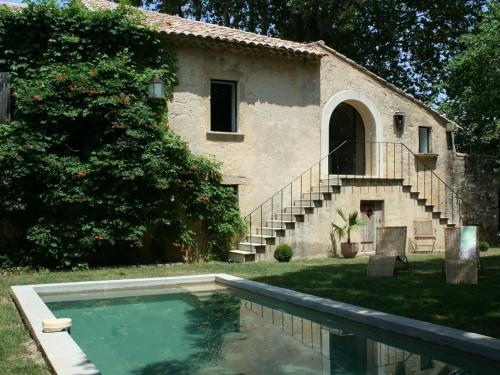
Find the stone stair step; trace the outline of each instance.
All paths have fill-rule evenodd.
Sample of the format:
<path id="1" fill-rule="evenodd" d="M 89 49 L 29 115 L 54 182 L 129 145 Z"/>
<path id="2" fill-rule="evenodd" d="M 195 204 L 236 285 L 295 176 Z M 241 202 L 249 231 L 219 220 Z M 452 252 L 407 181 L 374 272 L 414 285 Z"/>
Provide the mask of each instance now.
<path id="1" fill-rule="evenodd" d="M 327 193 L 332 193 L 339 192 L 341 187 L 340 185 L 325 184 L 323 185 L 313 185 L 311 188 L 311 192 L 316 193 L 316 192 Z"/>
<path id="2" fill-rule="evenodd" d="M 314 206 L 308 206 L 299 206 L 285 207 L 284 209 L 284 213 L 304 214 L 309 214 L 314 213 Z"/>
<path id="3" fill-rule="evenodd" d="M 302 199 L 300 200 L 294 200 L 293 202 L 294 206 L 306 206 L 310 207 L 314 206 L 316 208 L 322 207 L 322 200 Z"/>
<path id="4" fill-rule="evenodd" d="M 301 221 L 305 215 L 304 213 L 276 213 L 274 219 L 279 220 L 296 221 L 294 222 Z"/>
<path id="5" fill-rule="evenodd" d="M 303 193 L 302 195 L 302 199 L 305 200 L 315 200 L 319 201 L 323 200 L 328 199 L 329 196 L 331 196 L 331 193 L 324 193 L 316 192 L 313 192 L 309 193 Z"/>
<path id="6" fill-rule="evenodd" d="M 281 228 L 277 228 L 276 226 L 272 227 L 268 227 L 257 227 L 256 230 L 257 234 L 261 234 L 269 236 L 280 237 L 286 236 L 285 235 L 285 229 Z"/>
<path id="7" fill-rule="evenodd" d="M 239 263 L 255 262 L 255 260 L 256 254 L 251 252 L 239 250 L 235 249 L 236 250 L 230 250 L 229 253 L 229 259 L 234 262 Z"/>
<path id="8" fill-rule="evenodd" d="M 275 242 L 276 237 L 275 236 L 271 236 L 259 234 L 249 234 L 251 235 L 247 235 L 247 241 L 251 243 L 255 243 L 263 245 L 272 244 L 276 243 Z"/>
<path id="9" fill-rule="evenodd" d="M 266 244 L 256 243 L 245 242 L 241 242 L 237 244 L 239 245 L 237 250 L 245 251 L 253 253 L 260 253 L 265 252 Z"/>
<path id="10" fill-rule="evenodd" d="M 290 221 L 289 219 L 285 219 L 283 220 L 267 220 L 266 222 L 266 226 L 271 226 L 282 230 L 289 229 L 294 229 L 296 221 Z"/>

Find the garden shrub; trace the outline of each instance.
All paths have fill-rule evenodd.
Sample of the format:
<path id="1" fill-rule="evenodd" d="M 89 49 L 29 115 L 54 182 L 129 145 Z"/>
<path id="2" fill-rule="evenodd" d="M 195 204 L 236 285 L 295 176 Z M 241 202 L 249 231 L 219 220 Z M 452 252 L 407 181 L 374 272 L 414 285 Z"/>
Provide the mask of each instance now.
<path id="1" fill-rule="evenodd" d="M 186 144 L 169 128 L 165 100 L 148 99 L 147 84 L 156 74 L 164 81 L 167 98 L 176 82 L 175 57 L 153 29 L 141 25 L 137 12 L 123 5 L 114 10 L 89 12 L 76 3 L 60 9 L 52 3 L 30 4 L 21 11 L 0 7 L 0 71 L 11 72 L 11 96 L 14 101 L 15 114 L 11 122 L 0 124 L 0 221 L 9 222 L 20 234 L 17 247 L 2 250 L 2 258 L 14 263 L 63 268 L 79 267 L 83 264 L 124 263 L 141 260 L 164 261 L 166 247 L 188 258 L 196 246 L 193 223 L 200 223 L 207 236 L 208 253 L 196 255 L 225 258 L 234 236 L 243 230 L 235 194 L 221 184 L 220 163 L 191 153 Z M 145 241 L 149 238 L 163 239 L 161 248 L 158 241 Z"/>
<path id="2" fill-rule="evenodd" d="M 485 241 L 483 241 L 479 243 L 479 250 L 485 252 L 483 251 L 487 251 L 490 247 L 489 243 Z"/>
<path id="3" fill-rule="evenodd" d="M 274 252 L 274 258 L 279 262 L 289 262 L 291 259 L 293 255 L 293 251 L 291 247 L 287 244 L 281 244 L 276 247 L 276 248 Z"/>

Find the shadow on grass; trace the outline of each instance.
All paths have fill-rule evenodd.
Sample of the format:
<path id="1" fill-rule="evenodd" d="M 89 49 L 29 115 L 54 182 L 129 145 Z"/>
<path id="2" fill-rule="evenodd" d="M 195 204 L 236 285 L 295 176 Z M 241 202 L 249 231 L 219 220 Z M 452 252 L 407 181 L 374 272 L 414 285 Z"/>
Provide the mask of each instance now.
<path id="1" fill-rule="evenodd" d="M 376 278 L 366 276 L 366 263 L 354 263 L 318 265 L 280 274 L 253 277 L 252 280 L 286 288 L 373 309 L 457 328 L 500 338 L 500 257 L 495 255 L 481 258 L 483 271 L 477 285 L 452 285 L 446 284 L 443 272 L 443 258 L 423 258 L 416 256 L 410 258 L 410 270 L 398 273 L 394 278 Z"/>

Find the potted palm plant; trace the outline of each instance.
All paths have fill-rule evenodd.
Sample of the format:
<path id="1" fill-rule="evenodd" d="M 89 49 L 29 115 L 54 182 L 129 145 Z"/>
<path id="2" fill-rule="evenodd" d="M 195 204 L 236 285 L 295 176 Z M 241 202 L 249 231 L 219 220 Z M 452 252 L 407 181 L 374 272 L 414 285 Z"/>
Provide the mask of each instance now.
<path id="1" fill-rule="evenodd" d="M 341 253 L 345 258 L 352 258 L 356 256 L 358 252 L 358 243 L 351 243 L 351 233 L 356 230 L 362 227 L 365 223 L 357 211 L 352 212 L 347 215 L 341 208 L 337 208 L 337 212 L 341 219 L 343 223 L 339 225 L 332 221 L 331 228 L 331 232 L 339 238 Z M 344 238 L 348 242 L 342 242 Z"/>

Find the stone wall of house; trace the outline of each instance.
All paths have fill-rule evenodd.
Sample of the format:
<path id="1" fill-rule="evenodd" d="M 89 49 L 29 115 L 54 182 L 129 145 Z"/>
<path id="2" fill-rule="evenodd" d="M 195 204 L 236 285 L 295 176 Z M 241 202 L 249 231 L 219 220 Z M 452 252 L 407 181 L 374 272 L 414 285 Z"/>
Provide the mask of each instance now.
<path id="1" fill-rule="evenodd" d="M 191 46 L 178 46 L 176 50 L 178 59 L 178 84 L 174 92 L 173 99 L 169 104 L 169 121 L 176 133 L 186 140 L 194 152 L 213 156 L 221 162 L 226 184 L 238 185 L 241 213 L 246 215 L 303 171 L 318 161 L 320 157 L 319 146 L 320 139 L 319 122 L 320 91 L 319 62 L 312 62 L 227 49 L 221 50 Z M 237 81 L 238 120 L 238 134 L 210 132 L 210 79 Z"/>
<path id="2" fill-rule="evenodd" d="M 447 144 L 447 120 L 421 105 L 335 54 L 328 54 L 319 62 L 265 55 L 261 52 L 248 52 L 231 49 L 222 50 L 192 45 L 177 45 L 176 49 L 178 60 L 178 85 L 169 106 L 169 121 L 175 131 L 186 141 L 194 152 L 213 156 L 221 162 L 226 184 L 238 185 L 241 212 L 245 216 L 329 153 L 329 122 L 334 109 L 342 102 L 352 105 L 359 113 L 365 126 L 365 140 L 373 143 L 373 150 L 365 149 L 367 175 L 395 177 L 399 174 L 412 186 L 412 190 L 424 193 L 429 202 L 436 207 L 446 206 L 443 183 L 453 183 L 457 177 L 449 167 L 451 159 L 456 159 L 455 151 Z M 384 200 L 385 225 L 408 226 L 408 240 L 413 234 L 413 220 L 433 217 L 397 187 L 383 187 L 381 183 L 355 194 L 341 194 L 329 210 L 321 210 L 321 215 L 311 215 L 311 223 L 302 223 L 291 239 L 299 257 L 326 256 L 331 249 L 329 227 L 338 206 L 348 210 L 359 210 L 361 200 Z M 238 134 L 211 132 L 210 127 L 210 79 L 237 81 Z M 410 152 L 418 153 L 418 133 L 420 125 L 431 129 L 431 157 L 415 158 Z M 406 122 L 402 133 L 394 127 L 394 112 L 405 112 Z M 321 169 L 316 167 L 312 171 L 312 181 L 319 181 L 319 172 L 324 178 L 329 173 L 324 162 Z M 444 248 L 439 220 L 433 220 L 438 232 L 437 250 Z M 299 191 L 294 185 L 293 198 L 287 189 L 286 201 L 298 199 Z M 263 219 L 271 217 L 268 204 L 264 207 Z M 412 178 L 407 180 L 406 170 L 411 170 Z M 412 152 L 403 151 L 402 143 Z M 417 180 L 416 169 L 421 171 Z"/>
<path id="3" fill-rule="evenodd" d="M 499 182 L 494 176 L 494 172 L 495 160 L 484 156 L 476 155 L 475 156 L 462 154 L 458 154 L 455 160 L 450 160 L 450 170 L 453 181 L 467 205 L 464 213 L 463 224 L 468 225 L 478 225 L 480 240 L 489 242 L 492 245 L 498 245 L 499 217 Z"/>

